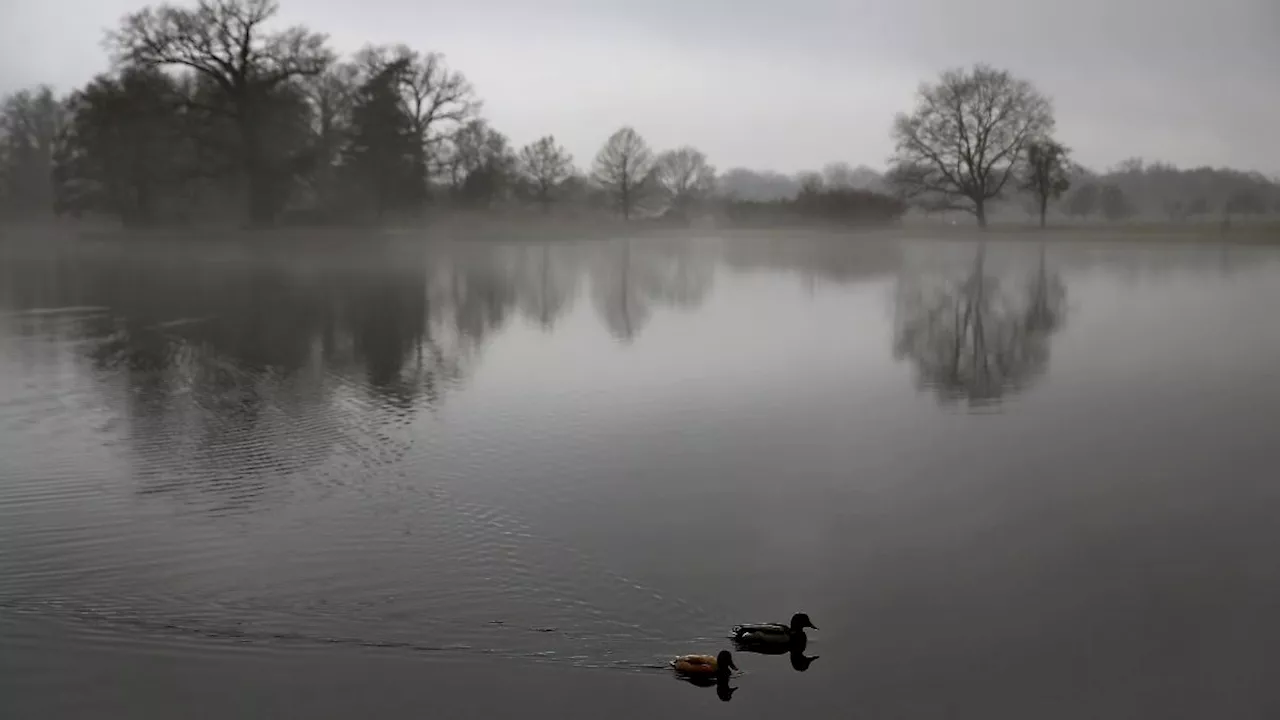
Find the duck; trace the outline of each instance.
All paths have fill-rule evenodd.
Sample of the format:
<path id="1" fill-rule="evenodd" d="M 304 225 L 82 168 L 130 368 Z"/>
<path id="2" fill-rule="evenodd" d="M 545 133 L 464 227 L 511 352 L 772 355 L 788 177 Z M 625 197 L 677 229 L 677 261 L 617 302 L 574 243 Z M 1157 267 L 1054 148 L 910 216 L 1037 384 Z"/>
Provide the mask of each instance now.
<path id="1" fill-rule="evenodd" d="M 722 650 L 716 656 L 695 654 L 679 656 L 671 660 L 670 664 L 678 674 L 696 678 L 714 678 L 718 680 L 727 679 L 731 671 L 738 670 L 729 650 Z"/>
<path id="2" fill-rule="evenodd" d="M 818 630 L 806 613 L 797 613 L 792 616 L 790 624 L 772 623 L 742 624 L 733 626 L 730 636 L 738 645 L 783 648 L 795 645 L 803 647 L 807 639 L 804 630 L 808 628 Z"/>

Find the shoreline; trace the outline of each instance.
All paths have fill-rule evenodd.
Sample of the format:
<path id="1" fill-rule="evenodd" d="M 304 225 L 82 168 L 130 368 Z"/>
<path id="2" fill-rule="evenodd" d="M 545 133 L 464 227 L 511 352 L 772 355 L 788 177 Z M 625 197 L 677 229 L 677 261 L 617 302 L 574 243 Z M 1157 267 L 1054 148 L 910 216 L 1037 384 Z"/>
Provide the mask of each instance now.
<path id="1" fill-rule="evenodd" d="M 686 226 L 644 221 L 631 222 L 509 217 L 469 218 L 447 217 L 412 225 L 368 227 L 326 226 L 286 226 L 248 229 L 229 226 L 180 226 L 128 229 L 105 223 L 62 221 L 0 224 L 0 247 L 83 247 L 124 242 L 175 247 L 186 245 L 217 245 L 227 247 L 304 247 L 316 250 L 340 250 L 409 245 L 443 245 L 477 243 L 600 242 L 627 236 L 637 239 L 670 239 L 705 236 L 733 239 L 764 240 L 806 239 L 979 241 L 984 239 L 1068 242 L 1145 243 L 1156 242 L 1243 245 L 1280 245 L 1280 218 L 1235 223 L 1226 230 L 1216 223 L 1110 223 L 1052 224 L 1043 228 L 1033 223 L 993 223 L 984 229 L 968 225 L 907 221 L 892 225 L 838 225 L 802 223 L 748 226 L 704 222 Z"/>

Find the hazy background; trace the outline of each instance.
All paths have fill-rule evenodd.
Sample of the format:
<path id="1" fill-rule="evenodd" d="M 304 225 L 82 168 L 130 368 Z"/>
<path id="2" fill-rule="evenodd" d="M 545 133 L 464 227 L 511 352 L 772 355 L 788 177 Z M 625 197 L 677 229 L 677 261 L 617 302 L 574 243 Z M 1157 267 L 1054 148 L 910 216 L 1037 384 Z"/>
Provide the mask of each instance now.
<path id="1" fill-rule="evenodd" d="M 622 124 L 632 124 L 658 148 L 692 143 L 722 167 L 743 166 L 793 171 L 840 159 L 881 168 L 891 149 L 888 130 L 893 114 L 910 108 L 916 85 L 948 67 L 988 62 L 1033 82 L 1055 102 L 1060 140 L 1074 148 L 1076 161 L 1101 169 L 1133 155 L 1185 165 L 1225 165 L 1272 174 L 1280 172 L 1280 81 L 1280 4 L 1272 0 L 1236 0 L 1215 4 L 1177 0 L 1086 0 L 1070 3 L 1030 4 L 1000 0 L 881 2 L 723 0 L 624 2 L 617 0 L 549 0 L 535 4 L 505 0 L 464 3 L 397 0 L 283 2 L 281 20 L 329 33 L 335 49 L 345 54 L 367 43 L 405 43 L 415 48 L 440 51 L 475 84 L 487 118 L 518 146 L 551 132 L 581 161 L 593 156 L 606 136 Z M 101 38 L 125 14 L 147 4 L 138 0 L 72 0 L 37 5 L 4 0 L 0 37 L 0 94 L 45 81 L 65 93 L 104 69 Z"/>

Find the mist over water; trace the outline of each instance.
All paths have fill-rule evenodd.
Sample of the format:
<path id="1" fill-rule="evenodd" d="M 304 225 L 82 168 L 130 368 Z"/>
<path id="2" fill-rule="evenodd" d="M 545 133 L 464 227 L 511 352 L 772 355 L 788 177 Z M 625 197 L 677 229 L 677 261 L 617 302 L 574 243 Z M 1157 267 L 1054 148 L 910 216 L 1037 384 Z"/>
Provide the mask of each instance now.
<path id="1" fill-rule="evenodd" d="M 0 283 L 0 713 L 6 717 L 196 717 L 439 713 L 439 717 L 579 714 L 643 717 L 672 712 L 916 718 L 1271 717 L 1280 707 L 1263 671 L 1273 665 L 1280 582 L 1275 563 L 1275 422 L 1280 405 L 1280 252 L 1267 248 L 1019 242 L 854 241 L 809 233 L 800 237 L 619 238 L 599 243 L 465 243 L 288 253 L 130 244 L 2 251 Z M 718 651 L 734 622 L 785 619 L 799 609 L 814 617 L 809 669 L 797 673 L 785 658 L 742 654 L 732 705 L 664 675 L 671 654 Z"/>

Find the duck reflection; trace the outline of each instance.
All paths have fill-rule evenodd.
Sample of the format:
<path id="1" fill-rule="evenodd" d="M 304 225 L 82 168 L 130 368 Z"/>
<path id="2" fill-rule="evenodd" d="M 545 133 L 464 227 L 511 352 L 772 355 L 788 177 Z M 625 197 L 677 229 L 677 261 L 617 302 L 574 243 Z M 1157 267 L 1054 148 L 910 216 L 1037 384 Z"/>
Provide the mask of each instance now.
<path id="1" fill-rule="evenodd" d="M 960 279 L 931 284 L 923 280 L 907 280 L 899 286 L 896 310 L 894 357 L 911 360 L 921 386 L 931 389 L 942 403 L 963 402 L 975 407 L 997 403 L 1006 395 L 1029 387 L 1048 367 L 1050 337 L 1063 327 L 1065 288 L 1059 275 L 1049 271 L 1041 245 L 1038 265 L 1022 289 L 1007 286 L 1003 279 L 987 273 L 987 248 L 978 246 L 970 271 Z"/>
<path id="2" fill-rule="evenodd" d="M 738 690 L 738 686 L 731 686 L 727 677 L 676 676 L 678 679 L 695 686 L 704 688 L 709 687 L 714 687 L 719 700 L 727 702 L 731 700 L 734 693 Z"/>

